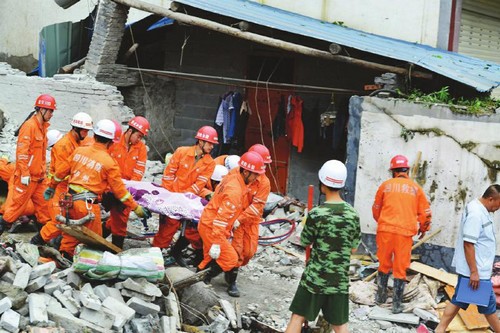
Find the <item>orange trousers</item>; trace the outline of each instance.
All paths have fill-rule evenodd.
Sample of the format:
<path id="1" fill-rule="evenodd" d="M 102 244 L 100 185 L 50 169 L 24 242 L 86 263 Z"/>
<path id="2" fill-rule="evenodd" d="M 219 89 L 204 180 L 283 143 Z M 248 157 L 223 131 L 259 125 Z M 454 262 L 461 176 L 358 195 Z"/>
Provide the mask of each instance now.
<path id="1" fill-rule="evenodd" d="M 379 262 L 379 266 L 378 271 L 388 274 L 392 268 L 394 278 L 401 279 L 406 279 L 406 270 L 409 268 L 411 260 L 411 250 L 413 243 L 412 236 L 404 236 L 397 234 L 385 232 L 377 232 L 376 237 L 377 251 L 377 255 Z"/>
<path id="2" fill-rule="evenodd" d="M 233 238 L 231 242 L 237 253 L 239 258 L 238 263 L 238 267 L 244 266 L 248 264 L 249 260 L 254 256 L 257 250 L 258 245 L 259 231 L 259 223 L 255 223 L 251 224 L 241 224 L 240 227 L 233 231 Z"/>
<path id="3" fill-rule="evenodd" d="M 6 223 L 10 224 L 14 222 L 28 211 L 30 201 L 32 201 L 34 209 L 34 213 L 37 219 L 38 223 L 44 224 L 50 220 L 49 210 L 47 201 L 45 201 L 43 195 L 45 190 L 48 186 L 46 180 L 37 181 L 33 181 L 28 184 L 28 186 L 21 184 L 20 177 L 15 175 L 11 183 L 4 208 L 4 213 L 3 218 Z"/>
<path id="4" fill-rule="evenodd" d="M 153 239 L 152 246 L 162 248 L 168 248 L 170 245 L 175 234 L 178 230 L 181 224 L 180 220 L 173 219 L 164 215 L 160 215 L 159 226 L 158 232 Z M 200 236 L 197 230 L 189 227 L 185 229 L 185 238 L 190 242 L 193 249 L 202 249 L 202 241 Z"/>
<path id="5" fill-rule="evenodd" d="M 124 205 L 119 205 L 117 206 L 111 207 L 110 212 L 110 216 L 106 223 L 106 228 L 110 230 L 112 235 L 123 236 L 127 236 L 127 227 L 129 216 L 132 209 Z"/>
<path id="6" fill-rule="evenodd" d="M 62 194 L 66 193 L 68 189 L 68 185 L 67 181 L 62 181 L 64 182 L 59 183 L 55 190 L 53 198 L 48 201 L 49 210 L 50 216 L 50 220 L 44 225 L 40 231 L 41 236 L 45 242 L 48 242 L 62 234 L 62 232 L 56 226 L 60 223 L 56 221 L 56 215 L 64 215 L 64 212 L 61 212 L 61 209 L 59 203 Z"/>
<path id="7" fill-rule="evenodd" d="M 218 259 L 216 259 L 217 264 L 221 267 L 224 272 L 229 271 L 238 266 L 238 255 L 236 251 L 230 242 L 226 239 L 221 240 L 217 240 L 213 238 L 211 228 L 207 228 L 206 226 L 200 224 L 198 228 L 199 233 L 203 242 L 203 251 L 204 257 L 202 261 L 198 266 L 199 269 L 204 269 L 213 259 L 209 256 L 209 251 L 213 243 L 214 244 L 220 244 L 220 255 Z"/>
<path id="8" fill-rule="evenodd" d="M 95 219 L 83 225 L 93 231 L 99 235 L 102 235 L 102 228 L 101 221 L 100 208 L 99 204 L 91 204 L 87 204 L 85 200 L 78 200 L 73 202 L 73 206 L 69 209 L 69 217 L 72 219 L 79 219 L 85 216 L 89 213 L 87 206 L 88 205 L 95 216 Z M 76 238 L 65 233 L 61 233 L 63 235 L 60 247 L 60 252 L 65 252 L 69 254 L 73 256 L 75 247 L 80 243 Z"/>

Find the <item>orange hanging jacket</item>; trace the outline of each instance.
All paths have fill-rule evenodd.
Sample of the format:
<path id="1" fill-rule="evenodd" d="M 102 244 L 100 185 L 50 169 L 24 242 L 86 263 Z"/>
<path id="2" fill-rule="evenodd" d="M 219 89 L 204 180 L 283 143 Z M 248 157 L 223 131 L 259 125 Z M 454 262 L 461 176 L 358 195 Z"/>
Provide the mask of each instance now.
<path id="1" fill-rule="evenodd" d="M 15 174 L 19 176 L 19 177 L 30 176 L 32 181 L 37 181 L 44 178 L 46 173 L 46 155 L 47 141 L 46 137 L 47 129 L 50 125 L 48 122 L 40 123 L 34 115 L 21 126 L 18 137 L 16 153 L 16 169 Z"/>
<path id="2" fill-rule="evenodd" d="M 195 158 L 195 146 L 190 146 L 188 147 L 179 147 L 172 156 L 168 165 L 166 166 L 162 180 L 162 186 L 172 192 L 176 192 L 180 193 L 185 192 L 190 192 L 200 196 L 201 190 L 205 187 L 211 176 L 215 168 L 215 162 L 209 154 L 206 154 L 197 161 Z"/>
<path id="3" fill-rule="evenodd" d="M 119 142 L 113 144 L 109 149 L 110 154 L 117 162 L 121 171 L 121 177 L 127 180 L 140 181 L 142 180 L 146 167 L 147 151 L 146 145 L 141 141 L 140 141 L 133 145 L 131 145 L 129 150 L 124 133 Z"/>
<path id="4" fill-rule="evenodd" d="M 399 177 L 390 179 L 381 184 L 376 194 L 372 209 L 373 217 L 378 224 L 377 231 L 393 233 L 405 236 L 415 236 L 419 230 L 417 222 L 420 224 L 420 230 L 424 232 L 430 230 L 431 214 L 430 206 L 422 189 L 419 185 L 406 176 Z"/>

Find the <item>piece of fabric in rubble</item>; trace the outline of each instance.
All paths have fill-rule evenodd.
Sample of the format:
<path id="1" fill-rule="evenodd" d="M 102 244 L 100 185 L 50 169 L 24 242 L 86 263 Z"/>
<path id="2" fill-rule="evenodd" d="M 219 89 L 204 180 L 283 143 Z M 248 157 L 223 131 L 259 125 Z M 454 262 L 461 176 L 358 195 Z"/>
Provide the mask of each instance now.
<path id="1" fill-rule="evenodd" d="M 144 207 L 148 208 L 152 212 L 164 215 L 174 219 L 190 219 L 198 221 L 205 206 L 208 202 L 204 199 L 192 193 L 177 193 L 171 192 L 160 186 L 151 182 L 135 181 L 130 181 L 124 180 L 125 185 L 137 203 Z"/>
<path id="2" fill-rule="evenodd" d="M 155 247 L 149 248 L 136 248 L 123 251 L 116 255 L 108 252 L 92 249 L 80 244 L 75 249 L 73 268 L 75 272 L 80 273 L 93 280 L 108 280 L 117 278 L 125 281 L 128 277 L 143 277 L 152 282 L 163 280 L 165 273 L 163 256 L 160 249 Z"/>

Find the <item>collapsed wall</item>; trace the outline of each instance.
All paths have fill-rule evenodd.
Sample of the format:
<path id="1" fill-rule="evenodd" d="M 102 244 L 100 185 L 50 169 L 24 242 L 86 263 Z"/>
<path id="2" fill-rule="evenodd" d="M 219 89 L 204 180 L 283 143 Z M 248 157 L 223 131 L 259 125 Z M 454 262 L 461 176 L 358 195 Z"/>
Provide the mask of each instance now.
<path id="1" fill-rule="evenodd" d="M 442 232 L 427 243 L 440 247 L 448 248 L 450 251 L 439 249 L 436 253 L 429 252 L 429 256 L 447 258 L 432 258 L 432 260 L 443 261 L 441 266 L 447 267 L 451 249 L 454 248 L 461 215 L 465 204 L 474 198 L 480 197 L 488 185 L 500 182 L 499 172 L 500 166 L 500 114 L 478 116 L 454 113 L 446 105 L 429 105 L 394 99 L 384 99 L 373 97 L 352 97 L 350 101 L 350 113 L 347 163 L 349 171 L 347 195 L 349 201 L 353 202 L 360 215 L 362 232 L 369 235 L 376 234 L 376 223 L 372 217 L 371 208 L 378 186 L 391 176 L 388 169 L 390 159 L 397 154 L 402 154 L 408 157 L 410 165 L 414 165 L 419 155 L 418 168 L 414 178 L 423 188 L 431 204 L 433 218 L 432 231 L 442 228 Z M 500 224 L 495 223 L 496 232 L 500 232 Z M 497 254 L 500 254 L 500 244 L 497 244 Z M 498 213 L 494 220 L 499 221 Z"/>

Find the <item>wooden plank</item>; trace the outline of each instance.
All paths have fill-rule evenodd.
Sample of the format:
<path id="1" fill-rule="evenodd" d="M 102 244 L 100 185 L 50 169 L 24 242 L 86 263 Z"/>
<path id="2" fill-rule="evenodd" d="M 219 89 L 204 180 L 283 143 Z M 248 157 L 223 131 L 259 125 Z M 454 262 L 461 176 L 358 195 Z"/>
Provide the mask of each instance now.
<path id="1" fill-rule="evenodd" d="M 457 283 L 458 277 L 456 274 L 452 274 L 418 262 L 412 262 L 410 265 L 410 269 L 414 271 L 422 274 L 442 282 L 448 285 L 455 287 Z"/>
<path id="2" fill-rule="evenodd" d="M 480 314 L 479 313 L 476 305 L 472 304 L 466 310 L 460 309 L 459 311 L 459 315 L 468 330 L 472 330 L 488 328 L 489 325 L 484 315 Z M 449 298 L 451 299 L 455 292 L 455 288 L 449 285 L 445 286 L 445 291 Z"/>
<path id="3" fill-rule="evenodd" d="M 79 241 L 93 248 L 108 251 L 114 253 L 118 253 L 122 251 L 121 249 L 105 239 L 96 233 L 84 226 L 69 226 L 61 224 L 58 224 L 57 227 L 64 232 L 74 237 Z"/>

